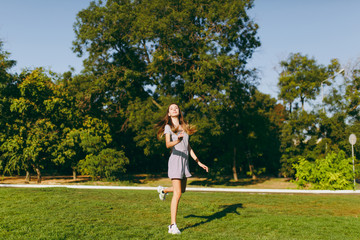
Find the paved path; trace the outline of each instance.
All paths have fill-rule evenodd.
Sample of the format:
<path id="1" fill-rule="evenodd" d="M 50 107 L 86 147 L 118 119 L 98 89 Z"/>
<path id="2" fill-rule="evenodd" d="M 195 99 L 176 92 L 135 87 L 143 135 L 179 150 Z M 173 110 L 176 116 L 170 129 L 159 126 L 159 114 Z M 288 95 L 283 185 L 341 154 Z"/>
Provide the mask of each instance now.
<path id="1" fill-rule="evenodd" d="M 206 192 L 228 192 L 251 193 L 260 193 L 265 194 L 263 193 L 292 194 L 360 194 L 360 190 L 352 191 L 354 190 L 306 190 L 284 189 L 257 189 L 235 188 L 212 188 L 208 187 L 204 188 L 190 187 L 185 188 L 187 191 Z M 102 189 L 125 190 L 149 190 L 156 191 L 158 187 L 148 187 L 126 186 L 104 186 L 82 185 L 54 185 L 32 184 L 0 184 L 0 187 L 13 188 L 57 188 L 61 187 L 65 188 L 82 189 Z"/>

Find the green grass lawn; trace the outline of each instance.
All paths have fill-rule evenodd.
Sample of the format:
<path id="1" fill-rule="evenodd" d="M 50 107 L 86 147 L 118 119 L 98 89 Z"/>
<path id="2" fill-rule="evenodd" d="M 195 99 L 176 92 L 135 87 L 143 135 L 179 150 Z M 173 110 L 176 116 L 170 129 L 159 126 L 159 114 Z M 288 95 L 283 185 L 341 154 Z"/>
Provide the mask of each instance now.
<path id="1" fill-rule="evenodd" d="M 186 192 L 181 199 L 177 223 L 182 233 L 179 237 L 167 234 L 167 226 L 170 220 L 170 195 L 166 201 L 159 201 L 156 191 L 93 190 L 56 188 L 34 189 L 0 188 L 0 239 L 278 239 L 360 239 L 360 195 L 291 195 L 269 194 L 216 193 Z"/>

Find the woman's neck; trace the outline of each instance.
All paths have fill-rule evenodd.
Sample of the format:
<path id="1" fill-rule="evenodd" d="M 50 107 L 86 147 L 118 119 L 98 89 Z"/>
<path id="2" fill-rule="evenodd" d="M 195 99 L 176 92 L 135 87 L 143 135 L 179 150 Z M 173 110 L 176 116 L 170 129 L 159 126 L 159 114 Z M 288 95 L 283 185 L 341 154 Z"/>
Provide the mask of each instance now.
<path id="1" fill-rule="evenodd" d="M 179 121 L 178 117 L 171 117 L 172 122 L 175 128 L 179 126 Z"/>

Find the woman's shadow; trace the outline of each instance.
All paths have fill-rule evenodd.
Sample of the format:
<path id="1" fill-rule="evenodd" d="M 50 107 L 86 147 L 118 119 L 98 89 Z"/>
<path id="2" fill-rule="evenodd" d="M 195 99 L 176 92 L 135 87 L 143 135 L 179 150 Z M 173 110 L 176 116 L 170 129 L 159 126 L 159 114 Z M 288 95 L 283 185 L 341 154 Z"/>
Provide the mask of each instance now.
<path id="1" fill-rule="evenodd" d="M 240 215 L 237 210 L 239 208 L 243 208 L 242 204 L 240 203 L 241 204 L 224 205 L 222 210 L 211 215 L 206 216 L 202 216 L 194 215 L 193 214 L 185 216 L 184 218 L 189 218 L 193 217 L 195 218 L 199 218 L 206 219 L 202 221 L 191 226 L 188 226 L 182 229 L 181 231 L 188 229 L 197 227 L 204 224 L 208 223 L 214 220 L 223 218 L 224 217 L 228 214 L 230 213 L 234 213 L 238 215 Z"/>

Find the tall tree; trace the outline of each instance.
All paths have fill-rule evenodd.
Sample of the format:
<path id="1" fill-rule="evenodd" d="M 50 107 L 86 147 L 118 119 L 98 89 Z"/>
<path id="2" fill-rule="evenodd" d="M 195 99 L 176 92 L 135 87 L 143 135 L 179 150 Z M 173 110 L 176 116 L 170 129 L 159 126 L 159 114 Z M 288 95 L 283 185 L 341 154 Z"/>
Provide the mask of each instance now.
<path id="1" fill-rule="evenodd" d="M 335 59 L 326 67 L 321 65 L 317 65 L 314 59 L 310 59 L 300 54 L 292 54 L 287 61 L 280 62 L 284 69 L 279 78 L 279 85 L 281 92 L 279 96 L 291 102 L 293 100 L 308 101 L 319 96 L 320 86 L 325 86 L 329 89 L 327 94 L 322 93 L 321 108 L 314 105 L 312 111 L 307 111 L 296 109 L 288 114 L 288 116 L 281 130 L 282 169 L 281 170 L 282 174 L 286 176 L 294 176 L 295 172 L 293 166 L 298 163 L 299 159 L 305 158 L 310 161 L 315 161 L 316 159 L 323 158 L 332 151 L 338 152 L 342 150 L 349 154 L 351 153 L 348 141 L 348 138 L 351 133 L 359 133 L 358 110 L 359 100 L 358 96 L 359 86 L 358 67 L 353 67 L 352 70 L 346 70 L 346 76 L 333 80 L 334 73 L 339 69 L 340 65 Z M 310 81 L 306 83 L 300 79 L 307 79 Z M 343 78 L 344 82 L 339 83 Z"/>
<path id="2" fill-rule="evenodd" d="M 256 35 L 258 27 L 246 13 L 253 5 L 253 0 L 231 1 L 154 0 L 136 1 L 109 0 L 105 2 L 92 2 L 88 8 L 78 13 L 75 29 L 76 37 L 73 50 L 80 55 L 86 52 L 88 56 L 84 62 L 87 73 L 91 75 L 87 80 L 92 81 L 90 92 L 95 95 L 91 104 L 99 103 L 98 112 L 109 121 L 115 140 L 120 146 L 125 144 L 128 155 L 134 147 L 128 140 L 132 137 L 138 146 L 142 147 L 147 140 L 152 139 L 155 134 L 148 120 L 166 111 L 166 104 L 175 100 L 187 114 L 186 118 L 198 126 L 200 132 L 191 139 L 196 147 L 202 145 L 199 156 L 214 159 L 213 150 L 218 143 L 214 136 L 223 135 L 236 125 L 237 119 L 229 114 L 222 116 L 230 108 L 237 109 L 249 96 L 254 77 L 253 72 L 246 69 L 246 63 L 260 43 Z M 149 119 L 144 119 L 141 106 L 146 106 Z M 138 162 L 149 157 L 138 156 Z M 222 120 L 227 115 L 228 121 Z M 130 112 L 130 108 L 137 112 Z M 137 150 L 132 157 L 136 156 Z"/>
<path id="3" fill-rule="evenodd" d="M 69 104 L 62 97 L 63 92 L 53 83 L 49 77 L 45 75 L 42 69 L 37 69 L 31 72 L 25 72 L 15 79 L 18 84 L 16 85 L 17 94 L 10 94 L 7 96 L 10 103 L 7 110 L 12 118 L 12 121 L 7 123 L 7 136 L 0 148 L 4 153 L 2 158 L 6 160 L 6 171 L 11 173 L 15 170 L 25 170 L 28 177 L 30 171 L 33 170 L 37 173 L 39 183 L 41 180 L 41 169 L 49 163 L 52 159 L 51 155 L 56 145 L 62 126 L 66 126 L 66 120 L 64 123 L 64 115 L 71 115 L 69 108 L 65 107 Z"/>
<path id="4" fill-rule="evenodd" d="M 331 63 L 326 67 L 322 65 L 318 65 L 315 59 L 302 55 L 300 53 L 290 54 L 287 60 L 279 62 L 282 69 L 280 75 L 278 83 L 280 90 L 279 98 L 283 100 L 289 104 L 290 112 L 293 104 L 297 99 L 301 104 L 302 110 L 304 110 L 304 105 L 306 101 L 314 100 L 318 94 L 320 90 L 322 83 L 329 85 L 329 82 L 323 82 L 327 79 L 332 75 L 339 69 L 339 62 L 335 59 L 331 60 Z"/>
<path id="5" fill-rule="evenodd" d="M 8 80 L 12 78 L 11 74 L 9 73 L 8 72 L 9 69 L 16 65 L 16 61 L 12 60 L 9 59 L 10 53 L 4 50 L 3 49 L 3 43 L 0 39 L 0 90 L 2 90 L 3 91 L 6 86 L 9 82 Z"/>
<path id="6" fill-rule="evenodd" d="M 9 107 L 11 103 L 8 96 L 12 94 L 16 94 L 16 89 L 13 84 L 15 77 L 8 72 L 8 70 L 15 66 L 16 62 L 9 59 L 10 53 L 9 53 L 3 49 L 3 43 L 0 39 L 0 146 L 5 142 L 9 135 L 8 126 L 7 124 L 13 121 L 10 111 L 9 112 L 10 107 Z M 4 168 L 6 164 L 3 155 L 7 152 L 3 152 L 0 148 L 0 170 Z"/>
<path id="7" fill-rule="evenodd" d="M 349 135 L 353 133 L 360 137 L 360 119 L 359 115 L 360 111 L 360 100 L 359 96 L 360 88 L 360 61 L 350 62 L 345 68 L 345 73 L 343 77 L 337 80 L 337 84 L 331 85 L 327 95 L 324 99 L 324 103 L 327 115 L 323 118 L 327 119 L 323 125 L 323 132 L 328 132 L 328 140 L 330 146 L 337 146 L 348 154 L 351 154 L 351 148 L 348 139 Z M 357 143 L 355 146 L 355 154 L 359 156 L 360 147 Z"/>

